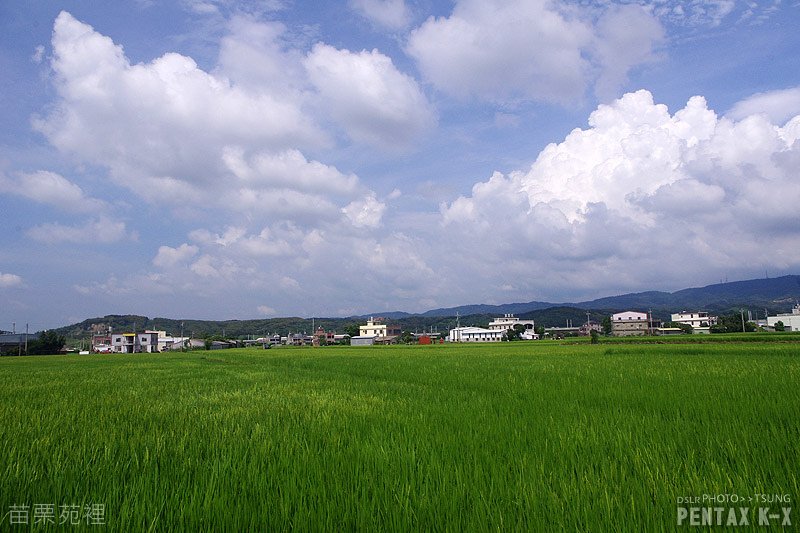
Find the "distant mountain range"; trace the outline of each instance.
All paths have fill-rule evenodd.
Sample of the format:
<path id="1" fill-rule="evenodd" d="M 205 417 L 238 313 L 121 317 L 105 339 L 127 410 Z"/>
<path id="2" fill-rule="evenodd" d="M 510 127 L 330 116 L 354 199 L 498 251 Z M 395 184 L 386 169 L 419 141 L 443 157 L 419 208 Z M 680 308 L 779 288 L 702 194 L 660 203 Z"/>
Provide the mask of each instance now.
<path id="1" fill-rule="evenodd" d="M 511 313 L 519 315 L 555 307 L 569 307 L 590 310 L 644 310 L 651 309 L 654 313 L 675 312 L 692 309 L 714 312 L 726 312 L 746 308 L 753 310 L 785 311 L 791 308 L 796 301 L 800 300 L 800 275 L 788 275 L 782 277 L 751 280 L 716 284 L 698 288 L 690 288 L 672 292 L 651 291 L 627 294 L 574 303 L 554 303 L 537 301 L 496 305 L 477 304 L 431 310 L 421 314 L 425 316 L 446 316 L 482 314 L 500 314 Z"/>
<path id="2" fill-rule="evenodd" d="M 174 335 L 184 334 L 199 337 L 210 335 L 221 335 L 233 338 L 251 335 L 260 336 L 274 333 L 301 332 L 311 333 L 312 329 L 320 326 L 329 331 L 344 332 L 346 328 L 353 328 L 370 316 L 381 317 L 399 324 L 405 331 L 446 331 L 455 325 L 457 315 L 462 325 L 486 325 L 492 317 L 510 313 L 522 318 L 531 319 L 545 326 L 557 326 L 583 323 L 588 315 L 597 322 L 610 313 L 628 310 L 651 311 L 655 318 L 665 320 L 674 312 L 694 310 L 722 314 L 734 312 L 744 309 L 752 311 L 754 317 L 762 317 L 765 310 L 771 313 L 788 311 L 800 298 L 800 275 L 790 275 L 782 277 L 723 283 L 671 292 L 652 291 L 627 294 L 574 303 L 554 303 L 537 301 L 496 305 L 481 304 L 435 309 L 417 315 L 398 311 L 340 318 L 303 318 L 297 317 L 245 320 L 207 321 L 186 319 L 151 318 L 134 315 L 111 315 L 91 319 L 55 330 L 71 338 L 86 338 L 97 325 L 110 326 L 116 331 L 139 329 L 165 330 Z"/>

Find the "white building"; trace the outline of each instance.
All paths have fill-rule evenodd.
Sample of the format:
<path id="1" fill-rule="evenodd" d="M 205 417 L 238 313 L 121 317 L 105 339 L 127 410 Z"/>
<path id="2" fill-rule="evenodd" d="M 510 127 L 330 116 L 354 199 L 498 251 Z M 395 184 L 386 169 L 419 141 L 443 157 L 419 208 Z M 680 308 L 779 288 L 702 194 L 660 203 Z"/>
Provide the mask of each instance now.
<path id="1" fill-rule="evenodd" d="M 767 316 L 767 326 L 774 328 L 777 322 L 782 322 L 786 331 L 800 331 L 800 305 L 795 305 L 791 313 L 780 313 L 775 316 Z"/>
<path id="2" fill-rule="evenodd" d="M 383 324 L 376 323 L 372 317 L 371 317 L 364 326 L 359 326 L 359 336 L 364 337 L 364 336 L 387 337 L 387 325 Z"/>
<path id="3" fill-rule="evenodd" d="M 111 339 L 111 344 L 113 352 L 118 353 L 150 353 L 158 351 L 158 333 L 154 332 L 144 332 L 142 333 L 130 333 L 112 334 Z"/>
<path id="4" fill-rule="evenodd" d="M 448 342 L 501 342 L 506 330 L 493 329 L 488 329 L 477 327 L 458 327 L 450 330 L 448 337 Z"/>
<path id="5" fill-rule="evenodd" d="M 619 313 L 613 314 L 611 318 L 612 330 L 613 335 L 618 336 L 647 335 L 649 328 L 648 314 L 644 313 L 632 311 L 626 311 Z"/>
<path id="6" fill-rule="evenodd" d="M 691 325 L 694 331 L 698 333 L 710 331 L 710 326 L 717 324 L 718 317 L 709 315 L 707 312 L 698 311 L 694 312 L 681 311 L 680 313 L 671 313 L 671 321 Z"/>
<path id="7" fill-rule="evenodd" d="M 503 332 L 514 328 L 515 325 L 521 325 L 525 327 L 521 337 L 526 340 L 534 340 L 539 338 L 537 334 L 534 331 L 535 324 L 533 320 L 524 320 L 518 319 L 512 314 L 505 314 L 503 317 L 495 318 L 489 324 L 488 329 L 493 330 L 499 330 Z"/>

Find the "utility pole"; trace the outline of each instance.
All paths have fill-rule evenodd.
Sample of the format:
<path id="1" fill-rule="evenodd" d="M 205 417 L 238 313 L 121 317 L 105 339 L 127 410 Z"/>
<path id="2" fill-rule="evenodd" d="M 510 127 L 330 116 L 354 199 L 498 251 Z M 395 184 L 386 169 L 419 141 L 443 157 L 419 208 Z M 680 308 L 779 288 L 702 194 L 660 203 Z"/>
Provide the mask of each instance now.
<path id="1" fill-rule="evenodd" d="M 25 354 L 27 357 L 28 353 L 28 331 L 29 327 L 28 323 L 26 323 L 25 342 Z"/>
<path id="2" fill-rule="evenodd" d="M 743 334 L 745 331 L 745 327 L 744 314 L 743 316 L 744 310 L 740 308 L 742 326 L 742 330 Z"/>

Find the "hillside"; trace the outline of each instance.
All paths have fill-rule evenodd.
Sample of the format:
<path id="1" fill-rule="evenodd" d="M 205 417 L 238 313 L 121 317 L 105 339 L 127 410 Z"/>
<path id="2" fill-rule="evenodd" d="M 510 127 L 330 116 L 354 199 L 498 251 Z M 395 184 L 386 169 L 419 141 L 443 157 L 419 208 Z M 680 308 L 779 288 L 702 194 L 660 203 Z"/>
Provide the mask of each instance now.
<path id="1" fill-rule="evenodd" d="M 720 313 L 738 311 L 741 307 L 762 313 L 765 308 L 771 313 L 789 311 L 796 300 L 800 300 L 800 275 L 788 275 L 783 277 L 722 283 L 698 288 L 688 288 L 673 292 L 651 291 L 600 298 L 594 300 L 571 303 L 552 303 L 537 301 L 496 305 L 469 305 L 437 309 L 422 314 L 426 316 L 447 316 L 479 314 L 496 314 L 512 313 L 519 315 L 556 307 L 565 307 L 592 310 L 620 311 L 630 309 L 637 310 L 652 310 L 657 317 L 682 310 L 694 309 Z"/>

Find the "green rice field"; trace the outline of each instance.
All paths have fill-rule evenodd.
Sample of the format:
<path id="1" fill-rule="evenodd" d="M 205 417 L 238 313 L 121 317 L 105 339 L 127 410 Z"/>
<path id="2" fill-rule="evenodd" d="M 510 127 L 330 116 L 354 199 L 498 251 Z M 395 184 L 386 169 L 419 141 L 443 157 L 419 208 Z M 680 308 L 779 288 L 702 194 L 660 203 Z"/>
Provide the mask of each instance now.
<path id="1" fill-rule="evenodd" d="M 750 342 L 695 345 L 518 343 L 488 345 L 247 349 L 182 353 L 0 358 L 0 531 L 46 530 L 183 531 L 675 531 L 678 499 L 708 495 L 780 495 L 784 508 L 800 496 L 800 342 Z M 102 505 L 102 521 L 59 524 L 61 506 Z M 54 504 L 54 523 L 43 524 L 44 504 Z M 29 525 L 18 525 L 27 504 Z M 800 508 L 791 520 L 800 522 Z"/>

